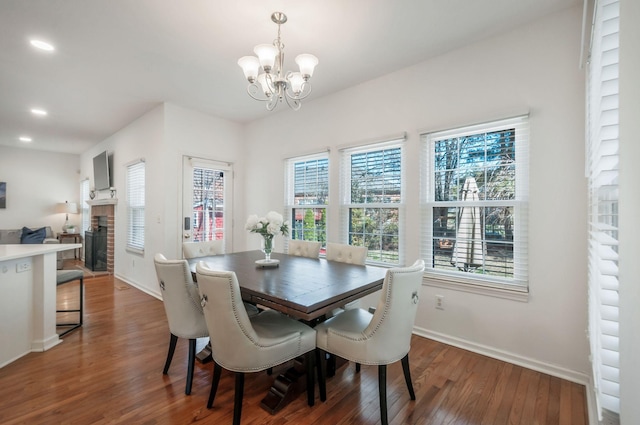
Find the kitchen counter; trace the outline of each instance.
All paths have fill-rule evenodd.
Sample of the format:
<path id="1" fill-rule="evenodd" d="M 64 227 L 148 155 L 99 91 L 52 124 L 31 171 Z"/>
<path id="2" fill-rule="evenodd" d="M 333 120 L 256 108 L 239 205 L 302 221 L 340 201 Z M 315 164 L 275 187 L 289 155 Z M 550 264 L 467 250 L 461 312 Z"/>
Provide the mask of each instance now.
<path id="1" fill-rule="evenodd" d="M 61 251 L 80 248 L 82 244 L 31 244 L 17 245 L 0 245 L 0 368 L 31 352 L 43 352 L 62 342 L 56 331 L 56 265 L 57 253 Z"/>

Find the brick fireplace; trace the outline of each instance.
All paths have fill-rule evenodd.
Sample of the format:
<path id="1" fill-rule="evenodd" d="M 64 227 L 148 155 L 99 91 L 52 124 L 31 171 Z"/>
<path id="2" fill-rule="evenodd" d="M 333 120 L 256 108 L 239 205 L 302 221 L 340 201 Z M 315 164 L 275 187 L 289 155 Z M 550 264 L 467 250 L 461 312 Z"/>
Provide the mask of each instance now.
<path id="1" fill-rule="evenodd" d="M 91 229 L 94 232 L 103 231 L 106 226 L 106 271 L 110 274 L 114 274 L 114 262 L 115 218 L 115 207 L 117 203 L 117 199 L 112 198 L 110 199 L 98 199 L 86 202 L 90 205 Z"/>

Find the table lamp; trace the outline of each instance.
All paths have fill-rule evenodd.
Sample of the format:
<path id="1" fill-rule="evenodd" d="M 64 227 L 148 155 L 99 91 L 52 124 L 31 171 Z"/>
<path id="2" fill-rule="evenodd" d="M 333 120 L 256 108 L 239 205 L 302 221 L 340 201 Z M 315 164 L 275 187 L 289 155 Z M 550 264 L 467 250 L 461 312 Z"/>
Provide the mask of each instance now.
<path id="1" fill-rule="evenodd" d="M 68 214 L 75 214 L 79 213 L 77 203 L 70 203 L 66 201 L 63 203 L 59 203 L 56 210 L 60 213 L 66 213 L 66 219 L 61 231 L 65 233 L 74 233 L 76 225 L 69 225 L 69 219 Z"/>

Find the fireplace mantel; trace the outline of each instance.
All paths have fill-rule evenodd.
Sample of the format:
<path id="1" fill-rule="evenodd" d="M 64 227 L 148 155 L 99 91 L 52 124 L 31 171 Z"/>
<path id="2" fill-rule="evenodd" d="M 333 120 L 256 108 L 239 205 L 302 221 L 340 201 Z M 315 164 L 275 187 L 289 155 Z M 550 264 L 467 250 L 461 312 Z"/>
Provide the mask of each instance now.
<path id="1" fill-rule="evenodd" d="M 91 206 L 102 205 L 115 205 L 119 202 L 117 198 L 102 198 L 104 199 L 86 200 L 87 204 Z"/>

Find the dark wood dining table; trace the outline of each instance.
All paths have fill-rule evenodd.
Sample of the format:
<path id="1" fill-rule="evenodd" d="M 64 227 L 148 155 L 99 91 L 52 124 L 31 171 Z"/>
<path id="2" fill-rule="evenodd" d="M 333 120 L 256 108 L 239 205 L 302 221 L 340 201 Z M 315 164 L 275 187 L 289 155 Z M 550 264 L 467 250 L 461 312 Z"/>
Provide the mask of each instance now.
<path id="1" fill-rule="evenodd" d="M 242 296 L 245 301 L 274 309 L 297 319 L 310 323 L 337 308 L 381 289 L 387 269 L 382 267 L 357 265 L 325 260 L 293 256 L 274 252 L 271 257 L 280 261 L 278 267 L 263 267 L 255 263 L 265 257 L 260 250 L 231 253 L 207 257 L 200 257 L 189 260 L 192 272 L 195 278 L 195 266 L 201 260 L 211 269 L 234 271 L 237 276 Z"/>
<path id="2" fill-rule="evenodd" d="M 350 264 L 333 261 L 294 256 L 273 252 L 270 257 L 279 261 L 278 267 L 263 267 L 255 262 L 264 259 L 264 254 L 260 251 L 256 250 L 190 259 L 189 263 L 193 277 L 197 282 L 196 264 L 201 261 L 214 270 L 234 271 L 238 279 L 241 293 L 244 301 L 276 310 L 313 326 L 330 312 L 350 302 L 381 289 L 387 269 L 382 267 Z M 268 393 L 261 403 L 261 407 L 273 414 L 280 410 L 301 392 L 304 387 L 303 368 L 299 365 L 290 369 L 277 377 Z"/>

